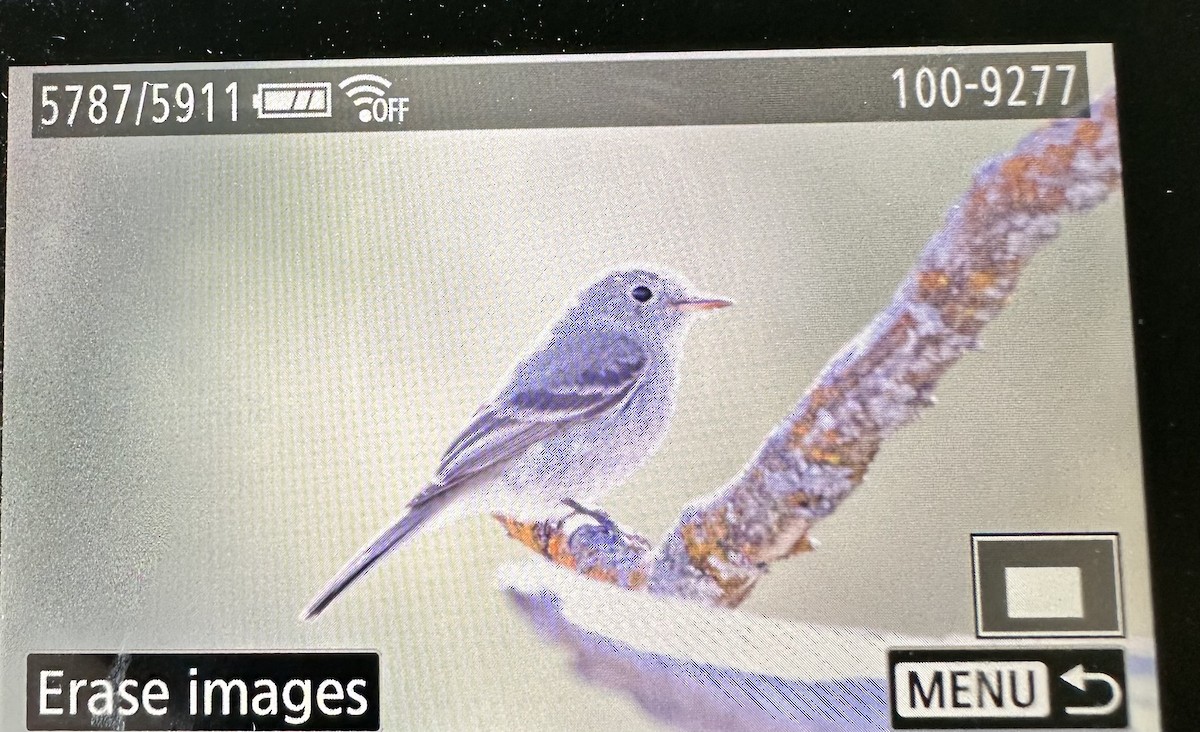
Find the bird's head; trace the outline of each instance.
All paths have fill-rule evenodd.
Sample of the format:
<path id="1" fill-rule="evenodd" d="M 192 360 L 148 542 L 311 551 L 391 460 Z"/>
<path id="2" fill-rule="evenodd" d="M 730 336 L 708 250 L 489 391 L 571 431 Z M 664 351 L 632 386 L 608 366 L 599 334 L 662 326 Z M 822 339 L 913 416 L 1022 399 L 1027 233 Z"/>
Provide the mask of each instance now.
<path id="1" fill-rule="evenodd" d="M 636 268 L 607 273 L 582 290 L 578 297 L 577 309 L 596 317 L 616 321 L 642 331 L 665 336 L 680 330 L 697 315 L 734 304 L 730 300 L 700 293 L 681 275 L 660 268 Z"/>

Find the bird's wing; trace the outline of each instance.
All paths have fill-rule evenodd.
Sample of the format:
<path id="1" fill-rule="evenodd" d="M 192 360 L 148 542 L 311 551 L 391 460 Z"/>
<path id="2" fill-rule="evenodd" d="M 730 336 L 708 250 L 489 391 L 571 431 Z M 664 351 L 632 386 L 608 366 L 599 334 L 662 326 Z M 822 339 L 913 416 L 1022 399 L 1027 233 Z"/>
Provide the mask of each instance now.
<path id="1" fill-rule="evenodd" d="M 649 363 L 645 350 L 627 333 L 594 330 L 574 333 L 556 340 L 518 366 L 509 385 L 497 398 L 480 408 L 467 426 L 443 456 L 435 482 L 413 500 L 416 504 L 517 457 L 533 445 L 581 422 L 598 417 L 617 407 L 635 390 Z"/>

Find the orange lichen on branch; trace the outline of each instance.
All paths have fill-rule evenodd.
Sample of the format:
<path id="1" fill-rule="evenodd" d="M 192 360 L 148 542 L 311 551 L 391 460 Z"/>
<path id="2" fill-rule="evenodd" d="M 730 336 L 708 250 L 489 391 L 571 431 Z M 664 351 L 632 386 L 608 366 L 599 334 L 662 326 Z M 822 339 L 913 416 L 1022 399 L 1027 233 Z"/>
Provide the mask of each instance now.
<path id="1" fill-rule="evenodd" d="M 545 553 L 545 548 L 540 542 L 537 536 L 539 524 L 533 523 L 525 523 L 503 516 L 495 517 L 503 524 L 510 538 L 515 539 L 529 548 L 540 553 Z"/>
<path id="2" fill-rule="evenodd" d="M 885 439 L 932 402 L 932 390 L 944 373 L 978 345 L 978 334 L 1009 303 L 1025 265 L 1058 231 L 1061 216 L 1094 208 L 1117 186 L 1120 174 L 1114 96 L 1110 94 L 1092 105 L 1090 119 L 1060 119 L 1028 135 L 1013 151 L 980 167 L 969 190 L 949 212 L 943 229 L 931 238 L 890 302 L 864 330 L 828 363 L 790 415 L 772 432 L 741 473 L 718 492 L 686 508 L 676 525 L 656 547 L 636 534 L 606 524 L 569 522 L 526 524 L 499 517 L 512 537 L 554 562 L 594 578 L 621 586 L 727 606 L 740 604 L 773 561 L 814 549 L 808 529 L 833 512 L 860 483 Z"/>
<path id="3" fill-rule="evenodd" d="M 805 534 L 797 540 L 787 552 L 787 556 L 793 556 L 797 554 L 815 551 L 816 545 L 811 537 Z"/>
<path id="4" fill-rule="evenodd" d="M 977 271 L 968 274 L 968 288 L 975 293 L 983 293 L 997 281 L 997 275 L 989 271 Z"/>
<path id="5" fill-rule="evenodd" d="M 917 279 L 920 296 L 925 299 L 930 299 L 935 297 L 940 293 L 944 292 L 951 282 L 949 275 L 945 271 L 934 270 L 919 273 Z"/>
<path id="6" fill-rule="evenodd" d="M 729 523 L 724 512 L 716 511 L 705 516 L 698 522 L 685 523 L 682 527 L 685 549 L 693 564 L 700 567 L 710 568 L 719 561 L 727 561 L 727 551 L 722 543 L 729 533 Z"/>
<path id="7" fill-rule="evenodd" d="M 576 569 L 575 558 L 571 550 L 568 537 L 565 533 L 548 523 L 540 523 L 522 522 L 508 517 L 496 516 L 505 528 L 509 536 L 555 563 L 571 569 Z"/>
<path id="8" fill-rule="evenodd" d="M 564 534 L 560 532 L 555 532 L 550 535 L 545 550 L 546 556 L 554 562 L 570 568 L 575 568 L 575 559 L 570 550 L 569 542 Z"/>
<path id="9" fill-rule="evenodd" d="M 651 543 L 639 535 L 610 526 L 605 526 L 586 516 L 572 515 L 560 521 L 550 522 L 523 522 L 497 514 L 496 519 L 504 526 L 509 536 L 554 563 L 594 579 L 630 589 L 643 589 L 648 581 L 649 569 L 645 564 L 650 555 Z"/>

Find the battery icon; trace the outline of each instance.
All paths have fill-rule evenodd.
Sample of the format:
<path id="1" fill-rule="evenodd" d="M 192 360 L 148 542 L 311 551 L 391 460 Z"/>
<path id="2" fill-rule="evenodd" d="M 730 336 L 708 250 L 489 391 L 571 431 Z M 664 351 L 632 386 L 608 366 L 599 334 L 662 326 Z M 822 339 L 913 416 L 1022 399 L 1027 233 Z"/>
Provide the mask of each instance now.
<path id="1" fill-rule="evenodd" d="M 258 91 L 252 98 L 252 105 L 256 109 L 259 118 L 299 118 L 332 117 L 331 95 L 331 82 L 300 82 L 298 83 L 258 83 Z"/>

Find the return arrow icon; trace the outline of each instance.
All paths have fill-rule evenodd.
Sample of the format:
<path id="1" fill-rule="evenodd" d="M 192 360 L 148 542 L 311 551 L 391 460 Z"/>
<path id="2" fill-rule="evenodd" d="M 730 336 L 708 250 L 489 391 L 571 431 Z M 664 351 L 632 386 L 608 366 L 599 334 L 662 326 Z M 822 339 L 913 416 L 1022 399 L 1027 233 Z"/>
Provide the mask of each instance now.
<path id="1" fill-rule="evenodd" d="M 1067 707 L 1063 710 L 1070 715 L 1077 715 L 1100 716 L 1110 714 L 1118 708 L 1123 700 L 1123 692 L 1117 681 L 1111 675 L 1095 672 L 1087 672 L 1082 663 L 1061 675 L 1060 678 L 1075 688 L 1086 692 L 1088 682 L 1102 682 L 1110 688 L 1111 694 L 1109 701 L 1099 706 L 1075 707 Z"/>

